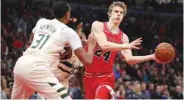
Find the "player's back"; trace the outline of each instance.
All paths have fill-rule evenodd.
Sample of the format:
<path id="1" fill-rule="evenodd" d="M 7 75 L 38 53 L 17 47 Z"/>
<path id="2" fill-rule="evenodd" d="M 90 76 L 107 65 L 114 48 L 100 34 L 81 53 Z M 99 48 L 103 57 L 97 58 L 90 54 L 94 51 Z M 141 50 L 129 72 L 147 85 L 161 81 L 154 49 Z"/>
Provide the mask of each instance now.
<path id="1" fill-rule="evenodd" d="M 63 23 L 60 22 L 56 19 L 49 20 L 44 18 L 41 18 L 37 23 L 32 32 L 33 32 L 34 36 L 33 40 L 30 46 L 24 53 L 24 54 L 40 56 L 45 56 L 43 57 L 49 58 L 53 60 L 54 59 L 58 59 L 59 57 L 59 53 L 63 51 L 64 45 L 67 44 L 66 35 L 69 33 L 62 31 L 67 29 L 71 31 L 73 30 L 68 27 L 68 26 Z"/>
<path id="2" fill-rule="evenodd" d="M 89 66 L 87 66 L 85 67 L 85 71 L 91 73 L 111 73 L 112 71 L 112 67 L 114 63 L 115 57 L 117 55 L 118 51 L 103 51 L 97 43 L 96 46 L 94 50 L 95 51 L 93 59 L 93 63 Z M 121 30 L 118 30 L 120 31 L 116 34 L 111 33 L 111 31 L 109 30 L 106 22 L 104 22 L 104 30 L 103 30 L 106 36 L 108 41 L 118 43 L 120 43 L 118 44 L 122 43 L 122 38 L 123 34 Z"/>

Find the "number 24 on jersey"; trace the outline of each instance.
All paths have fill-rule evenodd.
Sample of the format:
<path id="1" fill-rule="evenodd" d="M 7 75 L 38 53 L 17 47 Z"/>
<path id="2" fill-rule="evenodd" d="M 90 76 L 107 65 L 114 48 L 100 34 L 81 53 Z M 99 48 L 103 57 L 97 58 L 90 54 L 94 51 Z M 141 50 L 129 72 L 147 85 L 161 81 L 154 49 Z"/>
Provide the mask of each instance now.
<path id="1" fill-rule="evenodd" d="M 95 55 L 98 57 L 103 57 L 104 60 L 107 61 L 109 60 L 111 53 L 112 52 L 108 51 L 103 53 L 104 52 L 100 49 L 95 51 Z"/>

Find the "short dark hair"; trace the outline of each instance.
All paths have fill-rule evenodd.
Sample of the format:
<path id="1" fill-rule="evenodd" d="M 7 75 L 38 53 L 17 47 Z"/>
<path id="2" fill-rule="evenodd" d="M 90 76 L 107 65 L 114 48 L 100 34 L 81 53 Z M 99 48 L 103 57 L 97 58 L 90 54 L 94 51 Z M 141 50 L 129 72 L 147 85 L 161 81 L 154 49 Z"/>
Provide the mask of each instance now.
<path id="1" fill-rule="evenodd" d="M 59 18 L 65 17 L 63 16 L 71 9 L 68 3 L 64 1 L 56 1 L 53 6 L 53 9 L 54 17 L 58 19 Z"/>

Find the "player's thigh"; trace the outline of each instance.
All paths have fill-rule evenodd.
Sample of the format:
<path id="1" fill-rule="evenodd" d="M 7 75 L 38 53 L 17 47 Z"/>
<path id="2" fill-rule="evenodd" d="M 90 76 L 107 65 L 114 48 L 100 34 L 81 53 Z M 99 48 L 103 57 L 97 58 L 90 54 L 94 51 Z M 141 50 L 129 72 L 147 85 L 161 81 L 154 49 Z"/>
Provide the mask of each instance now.
<path id="1" fill-rule="evenodd" d="M 68 95 L 67 89 L 66 89 L 63 84 L 59 83 L 58 79 L 57 79 L 51 71 L 42 65 L 40 66 L 36 66 L 40 68 L 38 68 L 30 72 L 28 76 L 29 76 L 27 80 L 28 85 L 39 93 L 43 96 L 48 99 L 62 99 L 68 97 L 66 98 L 70 97 Z M 42 66 L 42 70 L 41 68 Z"/>
<path id="2" fill-rule="evenodd" d="M 24 82 L 24 80 L 18 80 L 14 79 L 14 81 L 11 97 L 13 99 L 28 99 L 34 92 L 34 90 L 27 86 Z"/>
<path id="3" fill-rule="evenodd" d="M 95 92 L 93 88 L 91 87 L 93 86 L 92 82 L 92 78 L 89 78 L 84 76 L 83 80 L 84 86 L 85 98 L 88 99 L 94 99 L 95 97 Z"/>
<path id="4" fill-rule="evenodd" d="M 99 85 L 96 91 L 95 95 L 95 99 L 110 99 L 114 98 L 114 94 L 115 95 L 113 90 L 111 86 L 109 85 Z"/>

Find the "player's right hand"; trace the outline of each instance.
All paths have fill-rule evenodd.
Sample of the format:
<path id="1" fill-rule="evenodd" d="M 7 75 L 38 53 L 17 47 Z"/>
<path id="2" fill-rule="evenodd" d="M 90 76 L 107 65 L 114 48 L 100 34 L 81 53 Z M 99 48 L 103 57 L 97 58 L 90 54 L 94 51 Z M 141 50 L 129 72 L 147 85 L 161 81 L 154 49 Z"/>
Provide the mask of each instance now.
<path id="1" fill-rule="evenodd" d="M 96 40 L 94 36 L 94 34 L 89 34 L 89 36 L 87 42 L 88 46 L 90 46 L 95 47 L 96 45 Z"/>
<path id="2" fill-rule="evenodd" d="M 72 48 L 69 46 L 65 46 L 64 48 L 65 52 L 61 53 L 60 54 L 60 60 L 66 60 L 71 58 L 72 56 Z"/>
<path id="3" fill-rule="evenodd" d="M 130 49 L 139 49 L 139 45 L 141 45 L 142 39 L 143 38 L 139 38 L 135 40 L 128 44 L 126 44 L 127 48 Z"/>

